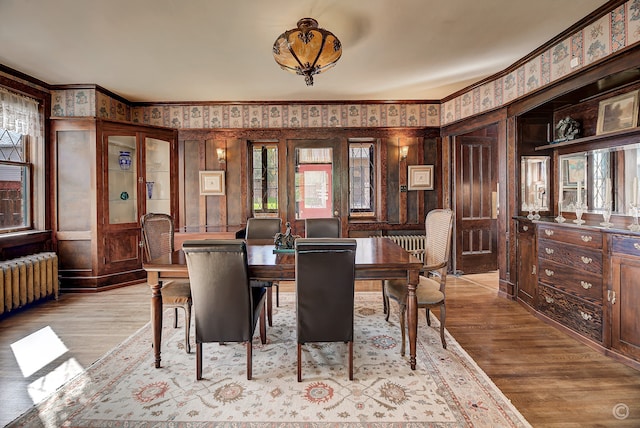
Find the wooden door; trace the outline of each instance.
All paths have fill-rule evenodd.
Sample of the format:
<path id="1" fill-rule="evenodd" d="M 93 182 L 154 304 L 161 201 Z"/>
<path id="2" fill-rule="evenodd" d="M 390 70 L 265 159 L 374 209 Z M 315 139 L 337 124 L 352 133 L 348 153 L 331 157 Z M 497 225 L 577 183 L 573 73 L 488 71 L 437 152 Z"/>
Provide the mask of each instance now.
<path id="1" fill-rule="evenodd" d="M 518 222 L 517 243 L 517 256 L 518 260 L 517 283 L 517 298 L 533 308 L 537 307 L 535 302 L 537 291 L 537 255 L 533 223 L 528 223 Z"/>
<path id="2" fill-rule="evenodd" d="M 454 266 L 457 273 L 475 273 L 492 271 L 497 269 L 497 230 L 496 197 L 498 156 L 496 152 L 497 140 L 494 136 L 468 136 L 456 137 L 455 206 L 456 217 L 455 226 L 455 255 Z"/>
<path id="3" fill-rule="evenodd" d="M 612 317 L 611 340 L 611 347 L 616 350 L 635 359 L 640 359 L 640 309 L 638 305 L 640 298 L 640 263 L 640 258 L 613 256 L 612 261 L 612 291 L 608 295 L 608 299 L 611 309 Z"/>
<path id="4" fill-rule="evenodd" d="M 286 222 L 290 222 L 294 234 L 304 236 L 304 222 L 306 218 L 340 217 L 343 228 L 347 225 L 346 211 L 342 206 L 342 201 L 348 200 L 348 195 L 342 193 L 348 191 L 348 185 L 343 185 L 341 153 L 339 140 L 334 138 L 318 140 L 288 140 L 287 145 L 287 197 L 288 201 Z"/>

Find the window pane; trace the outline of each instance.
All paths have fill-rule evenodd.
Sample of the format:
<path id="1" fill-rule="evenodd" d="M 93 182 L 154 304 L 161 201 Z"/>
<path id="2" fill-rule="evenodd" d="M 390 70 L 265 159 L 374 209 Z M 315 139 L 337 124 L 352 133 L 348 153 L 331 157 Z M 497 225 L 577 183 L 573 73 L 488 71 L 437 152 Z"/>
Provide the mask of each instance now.
<path id="1" fill-rule="evenodd" d="M 349 191 L 350 213 L 360 213 L 373 214 L 375 209 L 375 185 L 374 144 L 370 142 L 362 143 L 349 143 Z"/>
<path id="2" fill-rule="evenodd" d="M 29 225 L 28 206 L 27 200 L 29 193 L 29 167 L 22 165 L 14 165 L 0 164 L 0 229 L 14 229 L 27 227 Z"/>
<path id="3" fill-rule="evenodd" d="M 257 213 L 278 212 L 278 152 L 276 146 L 272 146 L 254 145 L 252 149 L 252 191 L 253 213 Z"/>
<path id="4" fill-rule="evenodd" d="M 18 162 L 25 162 L 25 151 L 23 135 L 4 129 L 0 129 L 0 160 L 4 160 Z"/>

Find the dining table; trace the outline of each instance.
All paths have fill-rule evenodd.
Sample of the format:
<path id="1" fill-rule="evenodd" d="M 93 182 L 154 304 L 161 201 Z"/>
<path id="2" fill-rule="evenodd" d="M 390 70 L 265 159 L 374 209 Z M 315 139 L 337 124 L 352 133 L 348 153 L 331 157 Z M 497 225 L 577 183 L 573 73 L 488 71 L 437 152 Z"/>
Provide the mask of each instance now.
<path id="1" fill-rule="evenodd" d="M 409 362 L 412 370 L 416 368 L 417 312 L 417 301 L 415 290 L 423 263 L 390 239 L 378 237 L 368 237 L 364 238 L 353 238 L 357 242 L 355 266 L 355 280 L 406 279 L 408 294 L 407 309 L 410 356 Z M 143 267 L 147 274 L 147 283 L 151 290 L 151 315 L 152 337 L 156 369 L 161 367 L 162 305 L 162 283 L 174 279 L 189 277 L 184 252 L 180 249 L 143 263 Z M 275 252 L 273 240 L 250 240 L 246 240 L 248 271 L 251 280 L 278 281 L 295 281 L 295 252 Z"/>

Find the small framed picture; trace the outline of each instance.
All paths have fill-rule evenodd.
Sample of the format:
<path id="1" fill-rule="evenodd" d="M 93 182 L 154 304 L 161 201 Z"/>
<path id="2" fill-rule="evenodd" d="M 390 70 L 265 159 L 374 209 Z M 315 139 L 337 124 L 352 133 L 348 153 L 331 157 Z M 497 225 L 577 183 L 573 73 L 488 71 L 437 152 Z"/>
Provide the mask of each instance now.
<path id="1" fill-rule="evenodd" d="M 573 188 L 577 187 L 579 181 L 585 181 L 585 160 L 584 156 L 578 156 L 574 157 L 570 157 L 562 160 L 562 167 L 563 185 L 564 187 Z"/>
<path id="2" fill-rule="evenodd" d="M 408 167 L 408 190 L 434 190 L 433 173 L 434 165 L 412 165 Z"/>
<path id="3" fill-rule="evenodd" d="M 596 131 L 596 135 L 619 131 L 636 127 L 638 122 L 638 95 L 639 91 L 637 90 L 623 94 L 599 102 L 599 107 Z"/>
<path id="4" fill-rule="evenodd" d="M 200 187 L 200 195 L 225 195 L 225 180 L 224 171 L 199 171 Z"/>

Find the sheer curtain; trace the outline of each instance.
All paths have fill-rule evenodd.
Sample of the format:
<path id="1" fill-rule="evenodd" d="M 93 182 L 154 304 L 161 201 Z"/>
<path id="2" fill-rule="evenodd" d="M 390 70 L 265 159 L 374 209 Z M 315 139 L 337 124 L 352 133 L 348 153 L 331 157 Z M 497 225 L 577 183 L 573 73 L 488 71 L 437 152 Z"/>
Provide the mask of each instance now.
<path id="1" fill-rule="evenodd" d="M 44 142 L 40 108 L 40 103 L 36 100 L 0 87 L 0 127 L 12 131 L 26 135 L 29 146 L 29 161 L 32 165 L 33 175 L 33 198 L 32 203 L 34 228 L 41 230 L 45 228 L 45 206 L 46 202 Z"/>
<path id="2" fill-rule="evenodd" d="M 12 92 L 0 87 L 0 127 L 16 132 L 29 135 L 33 138 L 39 137 L 42 133 L 38 101 Z"/>

